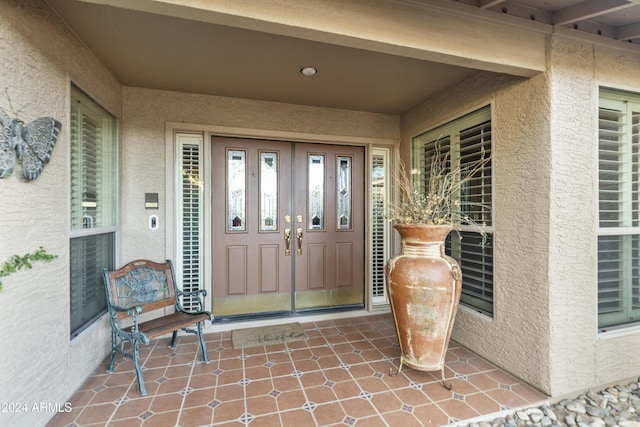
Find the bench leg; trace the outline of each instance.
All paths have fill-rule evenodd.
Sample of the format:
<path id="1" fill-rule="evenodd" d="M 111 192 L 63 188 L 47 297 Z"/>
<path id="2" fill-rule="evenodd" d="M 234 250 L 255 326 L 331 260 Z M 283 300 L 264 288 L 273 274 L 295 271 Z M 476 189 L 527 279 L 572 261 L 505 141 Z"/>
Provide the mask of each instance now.
<path id="1" fill-rule="evenodd" d="M 115 359 L 115 355 L 117 351 L 116 333 L 112 331 L 111 338 L 112 343 L 112 347 L 110 355 L 108 367 L 106 371 L 107 373 L 112 374 L 113 372 L 113 368 Z"/>
<path id="2" fill-rule="evenodd" d="M 172 334 L 172 338 L 170 343 L 169 348 L 174 349 L 176 348 L 176 344 L 177 336 L 178 331 L 176 329 Z"/>
<path id="3" fill-rule="evenodd" d="M 205 364 L 209 364 L 209 361 L 205 343 L 203 337 L 202 331 L 202 327 L 204 323 L 203 321 L 197 323 L 197 333 L 199 340 L 202 353 L 202 359 Z"/>
<path id="4" fill-rule="evenodd" d="M 133 351 L 133 359 L 137 377 L 139 388 L 140 393 L 143 397 L 147 395 L 147 391 L 145 387 L 144 380 L 141 367 L 140 366 L 138 346 L 139 341 L 135 339 L 132 343 Z"/>

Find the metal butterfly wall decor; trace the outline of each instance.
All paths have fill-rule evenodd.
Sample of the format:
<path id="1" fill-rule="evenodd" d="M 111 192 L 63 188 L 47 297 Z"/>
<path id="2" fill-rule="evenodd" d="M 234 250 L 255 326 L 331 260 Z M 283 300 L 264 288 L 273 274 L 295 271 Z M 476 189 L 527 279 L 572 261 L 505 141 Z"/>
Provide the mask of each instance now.
<path id="1" fill-rule="evenodd" d="M 28 180 L 34 180 L 42 173 L 45 164 L 49 162 L 52 151 L 56 143 L 62 124 L 51 117 L 41 117 L 27 124 L 18 119 L 11 119 L 1 107 L 0 109 L 0 179 L 11 175 L 16 165 L 16 159 L 22 162 L 22 170 L 24 177 Z"/>

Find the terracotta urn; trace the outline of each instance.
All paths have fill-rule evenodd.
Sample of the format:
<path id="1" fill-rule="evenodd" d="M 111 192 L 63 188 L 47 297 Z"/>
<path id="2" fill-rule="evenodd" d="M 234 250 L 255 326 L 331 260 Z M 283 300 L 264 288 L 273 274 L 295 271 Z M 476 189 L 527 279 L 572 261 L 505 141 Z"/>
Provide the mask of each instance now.
<path id="1" fill-rule="evenodd" d="M 393 227 L 400 233 L 402 241 L 402 252 L 387 261 L 385 268 L 388 292 L 401 350 L 401 358 L 398 374 L 403 364 L 420 371 L 433 371 L 440 370 L 444 381 L 444 362 L 461 294 L 462 277 L 458 262 L 445 254 L 445 239 L 453 228 L 449 225 L 400 224 Z"/>

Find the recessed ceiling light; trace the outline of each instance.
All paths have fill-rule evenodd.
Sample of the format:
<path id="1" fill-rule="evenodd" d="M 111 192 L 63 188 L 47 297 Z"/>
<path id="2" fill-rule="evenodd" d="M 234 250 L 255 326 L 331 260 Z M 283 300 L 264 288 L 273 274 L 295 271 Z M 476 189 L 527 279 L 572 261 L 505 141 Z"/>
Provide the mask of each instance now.
<path id="1" fill-rule="evenodd" d="M 300 69 L 300 73 L 305 76 L 312 76 L 316 74 L 317 73 L 317 69 L 312 67 L 304 67 Z"/>

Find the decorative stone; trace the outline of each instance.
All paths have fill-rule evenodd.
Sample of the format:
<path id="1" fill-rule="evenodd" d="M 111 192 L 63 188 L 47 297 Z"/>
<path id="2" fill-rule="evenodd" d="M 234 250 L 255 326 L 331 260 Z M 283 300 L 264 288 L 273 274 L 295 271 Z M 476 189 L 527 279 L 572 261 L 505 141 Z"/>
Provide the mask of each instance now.
<path id="1" fill-rule="evenodd" d="M 586 408 L 586 413 L 591 416 L 597 417 L 601 415 L 601 413 L 600 409 L 590 405 L 587 405 Z"/>
<path id="2" fill-rule="evenodd" d="M 567 426 L 575 426 L 576 424 L 575 418 L 573 415 L 569 414 L 565 416 L 564 420 Z"/>
<path id="3" fill-rule="evenodd" d="M 577 401 L 571 401 L 566 405 L 566 409 L 573 412 L 580 414 L 585 414 L 586 410 L 585 406 L 581 403 Z"/>

